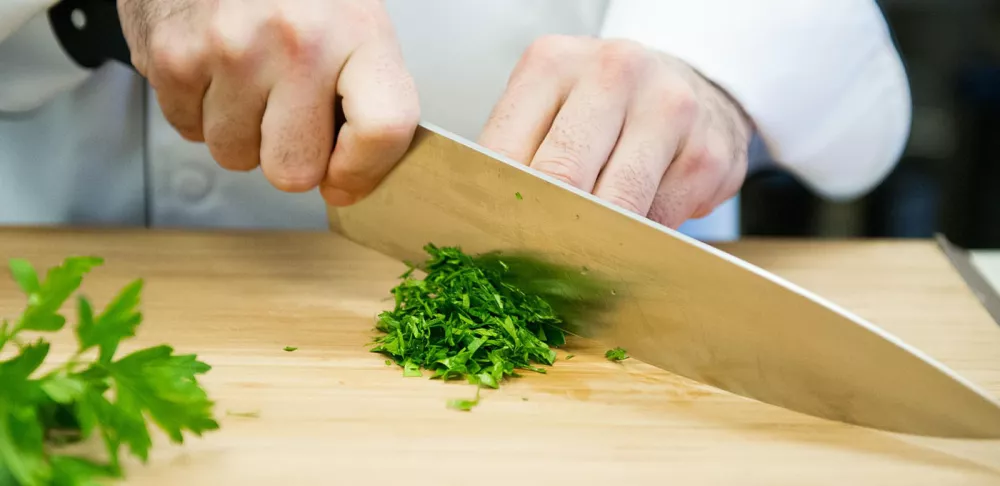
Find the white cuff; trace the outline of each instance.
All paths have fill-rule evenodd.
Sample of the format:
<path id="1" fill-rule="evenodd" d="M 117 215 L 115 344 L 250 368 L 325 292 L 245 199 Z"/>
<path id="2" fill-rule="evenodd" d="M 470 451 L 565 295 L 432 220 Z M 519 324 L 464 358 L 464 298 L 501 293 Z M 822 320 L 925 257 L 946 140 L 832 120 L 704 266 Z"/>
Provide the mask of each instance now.
<path id="1" fill-rule="evenodd" d="M 80 67 L 64 52 L 50 26 L 47 15 L 47 7 L 55 0 L 27 2 L 14 2 L 13 6 L 34 7 L 34 14 L 26 17 L 24 24 L 14 25 L 11 20 L 31 10 L 9 11 L 11 5 L 0 6 L 0 33 L 9 34 L 0 41 L 0 111 L 14 112 L 31 110 L 40 106 L 59 93 L 73 89 L 88 78 L 90 71 Z"/>
<path id="2" fill-rule="evenodd" d="M 837 0 L 804 2 L 800 0 L 611 0 L 601 37 L 630 39 L 684 60 L 730 93 L 752 118 L 772 158 L 820 194 L 830 198 L 852 198 L 871 190 L 895 165 L 908 137 L 911 113 L 910 94 L 906 75 L 877 5 L 872 0 Z"/>

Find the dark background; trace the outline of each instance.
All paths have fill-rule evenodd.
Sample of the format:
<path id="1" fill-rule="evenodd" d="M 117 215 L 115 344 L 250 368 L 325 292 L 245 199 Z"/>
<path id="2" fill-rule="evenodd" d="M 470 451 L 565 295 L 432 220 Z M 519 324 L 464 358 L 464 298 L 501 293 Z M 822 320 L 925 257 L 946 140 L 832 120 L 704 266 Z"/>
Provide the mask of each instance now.
<path id="1" fill-rule="evenodd" d="M 1000 248 L 1000 0 L 882 0 L 878 2 L 884 12 L 909 76 L 914 107 L 910 139 L 895 171 L 872 193 L 857 201 L 836 204 L 823 201 L 786 174 L 773 171 L 757 173 L 749 178 L 741 195 L 743 234 L 763 236 L 927 238 L 941 232 L 957 245 L 973 249 Z"/>

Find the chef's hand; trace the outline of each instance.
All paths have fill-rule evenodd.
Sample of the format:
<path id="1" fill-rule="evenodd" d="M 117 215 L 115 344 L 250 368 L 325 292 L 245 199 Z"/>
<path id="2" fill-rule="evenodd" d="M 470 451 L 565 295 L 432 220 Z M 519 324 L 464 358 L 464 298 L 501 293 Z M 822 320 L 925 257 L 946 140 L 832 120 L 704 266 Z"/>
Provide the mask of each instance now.
<path id="1" fill-rule="evenodd" d="M 525 53 L 515 69 L 479 140 L 480 144 L 614 204 L 675 229 L 689 218 L 703 217 L 738 191 L 745 179 L 751 124 L 743 112 L 727 95 L 680 60 L 627 41 L 556 36 L 539 39 Z"/>
<path id="2" fill-rule="evenodd" d="M 214 159 L 225 169 L 244 171 L 260 167 L 267 179 L 280 190 L 299 193 L 318 187 L 331 205 L 348 205 L 370 192 L 402 155 L 411 140 L 420 116 L 415 85 L 404 65 L 394 30 L 381 0 L 117 0 L 123 29 L 132 52 L 134 66 L 150 81 L 166 119 L 189 141 L 205 141 Z M 345 121 L 334 144 L 335 104 L 340 102 Z"/>

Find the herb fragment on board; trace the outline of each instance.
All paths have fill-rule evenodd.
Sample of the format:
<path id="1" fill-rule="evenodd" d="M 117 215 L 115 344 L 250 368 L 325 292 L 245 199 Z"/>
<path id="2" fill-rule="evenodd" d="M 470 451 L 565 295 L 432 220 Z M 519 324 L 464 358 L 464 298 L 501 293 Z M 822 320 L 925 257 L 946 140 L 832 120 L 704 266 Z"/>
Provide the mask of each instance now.
<path id="1" fill-rule="evenodd" d="M 447 407 L 451 409 L 462 411 L 470 411 L 473 407 L 477 406 L 480 400 L 480 387 L 477 386 L 476 391 L 476 395 L 474 399 L 452 399 L 447 402 Z"/>
<path id="2" fill-rule="evenodd" d="M 629 358 L 627 354 L 626 350 L 620 347 L 616 347 L 616 348 L 609 350 L 605 353 L 605 356 L 608 360 L 617 362 L 622 361 Z"/>
<path id="3" fill-rule="evenodd" d="M 515 192 L 515 196 L 517 200 L 523 200 L 523 198 L 520 192 Z"/>
<path id="4" fill-rule="evenodd" d="M 505 378 L 518 376 L 517 369 L 542 373 L 546 371 L 537 365 L 552 365 L 557 357 L 552 347 L 565 344 L 565 334 L 558 326 L 562 323 L 548 303 L 539 296 L 526 293 L 503 280 L 505 265 L 480 266 L 477 260 L 454 247 L 439 248 L 429 244 L 424 249 L 431 256 L 426 264 L 426 276 L 422 279 L 413 278 L 414 267 L 401 276 L 402 282 L 392 289 L 395 300 L 394 309 L 379 314 L 376 329 L 382 333 L 375 338 L 371 351 L 384 354 L 404 366 L 404 376 L 419 376 L 420 368 L 432 372 L 431 378 L 447 380 L 466 379 L 469 383 L 496 389 Z"/>
<path id="5" fill-rule="evenodd" d="M 134 336 L 143 318 L 138 309 L 143 282 L 139 279 L 126 286 L 97 314 L 86 297 L 77 296 L 76 352 L 67 360 L 40 372 L 51 345 L 43 336 L 27 343 L 24 331 L 52 333 L 62 330 L 68 320 L 59 310 L 80 286 L 87 272 L 103 263 L 101 258 L 71 257 L 51 269 L 41 280 L 30 263 L 19 258 L 8 261 L 12 277 L 27 297 L 26 307 L 20 317 L 0 321 L 0 353 L 12 342 L 10 357 L 0 362 L 0 483 L 24 486 L 56 485 L 94 485 L 101 479 L 122 478 L 121 451 L 123 446 L 142 463 L 147 462 L 152 444 L 149 425 L 159 427 L 173 443 L 183 444 L 185 432 L 198 436 L 220 427 L 212 416 L 213 404 L 196 378 L 212 369 L 193 355 L 177 355 L 171 346 L 161 345 L 137 350 L 121 357 L 117 351 L 122 342 Z M 60 450 L 58 446 L 92 439 L 103 441 L 106 458 L 75 456 Z M 85 360 L 83 355 L 92 349 L 97 355 Z"/>
<path id="6" fill-rule="evenodd" d="M 250 411 L 240 412 L 228 410 L 226 412 L 227 417 L 228 416 L 246 418 L 260 418 L 260 411 Z"/>
<path id="7" fill-rule="evenodd" d="M 299 349 L 298 347 L 288 346 L 286 346 L 282 349 L 286 352 L 293 352 Z"/>
<path id="8" fill-rule="evenodd" d="M 576 356 L 573 354 L 567 354 L 564 359 L 567 360 L 573 359 Z"/>

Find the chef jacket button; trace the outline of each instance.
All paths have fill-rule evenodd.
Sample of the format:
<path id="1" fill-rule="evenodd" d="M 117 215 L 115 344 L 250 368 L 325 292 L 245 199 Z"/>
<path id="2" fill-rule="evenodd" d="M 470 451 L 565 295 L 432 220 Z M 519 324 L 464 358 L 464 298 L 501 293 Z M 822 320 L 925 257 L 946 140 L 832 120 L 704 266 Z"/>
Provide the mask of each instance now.
<path id="1" fill-rule="evenodd" d="M 213 181 L 213 174 L 203 168 L 195 166 L 188 166 L 177 170 L 172 179 L 172 189 L 179 199 L 188 203 L 197 203 L 206 197 L 212 189 Z"/>

